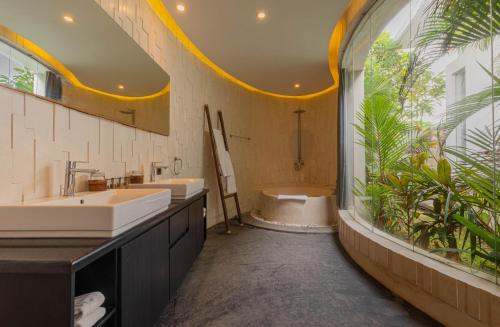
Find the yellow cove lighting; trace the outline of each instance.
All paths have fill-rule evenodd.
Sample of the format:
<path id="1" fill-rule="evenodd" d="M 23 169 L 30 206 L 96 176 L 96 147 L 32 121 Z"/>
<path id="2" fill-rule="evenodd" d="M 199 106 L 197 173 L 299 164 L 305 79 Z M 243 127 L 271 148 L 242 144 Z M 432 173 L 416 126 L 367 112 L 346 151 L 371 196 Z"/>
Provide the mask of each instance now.
<path id="1" fill-rule="evenodd" d="M 126 96 L 114 94 L 95 89 L 84 84 L 78 80 L 78 79 L 71 71 L 55 58 L 43 49 L 32 42 L 19 35 L 16 34 L 17 43 L 18 42 L 23 45 L 24 48 L 35 55 L 39 58 L 44 61 L 66 78 L 70 82 L 75 86 L 92 92 L 122 100 L 128 101 L 132 101 L 150 99 L 163 95 L 170 91 L 170 82 L 161 90 L 153 94 L 144 96 Z"/>
<path id="2" fill-rule="evenodd" d="M 286 99 L 295 99 L 304 100 L 313 98 L 327 93 L 337 88 L 338 86 L 338 75 L 337 60 L 333 65 L 332 60 L 334 56 L 330 56 L 330 70 L 336 72 L 333 74 L 334 84 L 326 89 L 315 93 L 304 95 L 299 95 L 295 96 L 279 94 L 266 91 L 259 89 L 240 80 L 225 71 L 211 60 L 197 48 L 195 44 L 190 40 L 173 18 L 164 5 L 162 0 L 147 0 L 148 3 L 164 24 L 179 41 L 194 55 L 201 61 L 213 70 L 220 76 L 250 91 L 257 92 L 266 95 Z M 334 33 L 337 29 L 338 25 L 336 26 L 330 42 L 330 49 L 334 48 L 338 50 L 340 47 L 341 38 L 333 40 L 335 35 L 339 35 L 343 38 L 343 33 Z M 337 52 L 335 55 L 335 60 L 339 57 Z M 333 47 L 332 43 L 336 43 L 336 47 Z"/>

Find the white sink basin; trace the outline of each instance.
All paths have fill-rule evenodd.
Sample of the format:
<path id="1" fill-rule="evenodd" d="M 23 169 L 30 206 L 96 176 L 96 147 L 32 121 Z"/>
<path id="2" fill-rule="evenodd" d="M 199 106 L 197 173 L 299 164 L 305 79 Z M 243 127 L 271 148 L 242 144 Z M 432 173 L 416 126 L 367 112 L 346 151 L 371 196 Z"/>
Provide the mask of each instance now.
<path id="1" fill-rule="evenodd" d="M 204 187 L 204 179 L 200 178 L 173 178 L 171 179 L 159 180 L 155 182 L 146 183 L 142 184 L 130 184 L 129 187 L 136 189 L 154 188 L 169 189 L 171 190 L 173 199 L 185 199 L 202 191 Z"/>
<path id="2" fill-rule="evenodd" d="M 42 199 L 18 204 L 0 205 L 0 237 L 111 237 L 119 234 L 167 209 L 171 201 L 171 192 L 167 189 L 117 189 L 101 192 L 90 192 L 77 194 L 73 197 L 61 197 Z"/>

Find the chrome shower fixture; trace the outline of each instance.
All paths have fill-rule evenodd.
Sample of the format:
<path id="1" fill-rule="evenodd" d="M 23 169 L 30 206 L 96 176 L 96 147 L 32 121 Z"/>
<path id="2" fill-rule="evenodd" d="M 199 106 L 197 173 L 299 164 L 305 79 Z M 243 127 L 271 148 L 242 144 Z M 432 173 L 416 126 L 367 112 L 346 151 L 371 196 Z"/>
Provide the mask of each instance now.
<path id="1" fill-rule="evenodd" d="M 300 171 L 303 165 L 304 167 L 304 162 L 302 156 L 302 145 L 301 134 L 302 136 L 301 127 L 301 115 L 307 111 L 304 110 L 299 108 L 299 109 L 292 112 L 297 115 L 297 148 L 298 146 L 297 153 L 297 159 L 294 163 L 295 170 Z"/>

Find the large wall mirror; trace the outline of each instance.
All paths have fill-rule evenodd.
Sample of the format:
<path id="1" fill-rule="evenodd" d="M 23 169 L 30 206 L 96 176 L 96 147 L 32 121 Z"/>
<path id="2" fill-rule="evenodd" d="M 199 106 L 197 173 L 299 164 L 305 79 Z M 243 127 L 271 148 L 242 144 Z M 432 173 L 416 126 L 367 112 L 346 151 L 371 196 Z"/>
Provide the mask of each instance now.
<path id="1" fill-rule="evenodd" d="M 140 45 L 123 30 L 95 1 L 65 0 L 40 1 L 36 0 L 20 0 L 12 1 L 0 0 L 0 87 L 9 87 L 40 96 L 77 110 L 124 124 L 164 135 L 169 135 L 170 87 L 170 77 Z"/>

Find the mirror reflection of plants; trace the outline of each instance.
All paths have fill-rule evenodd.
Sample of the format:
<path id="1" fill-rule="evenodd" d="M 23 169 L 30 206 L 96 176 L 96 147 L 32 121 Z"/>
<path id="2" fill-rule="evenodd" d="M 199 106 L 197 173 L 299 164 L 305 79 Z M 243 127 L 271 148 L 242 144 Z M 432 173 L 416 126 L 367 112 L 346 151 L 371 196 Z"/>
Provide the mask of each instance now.
<path id="1" fill-rule="evenodd" d="M 34 89 L 34 72 L 27 67 L 19 68 L 19 67 L 14 68 L 15 73 L 11 79 L 9 76 L 4 75 L 0 75 L 0 84 L 4 84 L 9 86 L 26 92 L 33 93 Z"/>

